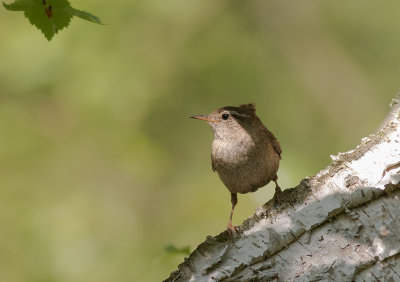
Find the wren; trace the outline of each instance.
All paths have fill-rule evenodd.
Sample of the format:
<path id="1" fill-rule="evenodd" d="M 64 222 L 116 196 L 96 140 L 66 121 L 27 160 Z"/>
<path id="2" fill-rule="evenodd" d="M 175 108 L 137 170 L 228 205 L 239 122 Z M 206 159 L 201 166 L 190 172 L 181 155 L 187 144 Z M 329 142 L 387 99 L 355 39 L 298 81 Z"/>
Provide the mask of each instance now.
<path id="1" fill-rule="evenodd" d="M 237 193 L 246 194 L 244 193 L 253 192 L 266 185 L 272 180 L 276 183 L 274 199 L 276 205 L 280 203 L 282 191 L 277 182 L 277 174 L 282 152 L 280 144 L 272 132 L 267 129 L 256 115 L 256 109 L 254 104 L 245 104 L 238 107 L 228 106 L 220 108 L 207 115 L 199 115 L 191 116 L 191 118 L 203 120 L 210 124 L 214 132 L 214 139 L 212 145 L 211 161 L 213 171 L 217 172 L 221 180 L 230 192 L 232 205 L 228 225 L 228 231 L 237 229 L 232 224 L 232 220 L 234 209 L 237 203 Z"/>

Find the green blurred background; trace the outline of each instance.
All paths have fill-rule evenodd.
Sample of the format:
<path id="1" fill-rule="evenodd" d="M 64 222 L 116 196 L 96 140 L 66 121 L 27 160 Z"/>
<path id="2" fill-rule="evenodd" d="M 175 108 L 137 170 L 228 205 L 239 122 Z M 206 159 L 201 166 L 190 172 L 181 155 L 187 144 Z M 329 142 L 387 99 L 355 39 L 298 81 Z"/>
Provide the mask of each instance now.
<path id="1" fill-rule="evenodd" d="M 179 248 L 190 244 L 191 251 L 210 234 L 216 235 L 225 229 L 230 209 L 229 193 L 211 169 L 210 158 L 212 131 L 207 124 L 189 119 L 190 115 L 208 113 L 221 106 L 252 102 L 257 104 L 258 115 L 280 140 L 284 152 L 279 175 L 281 187 L 293 187 L 305 176 L 314 174 L 330 163 L 329 155 L 349 150 L 359 143 L 361 138 L 375 131 L 386 116 L 391 99 L 399 88 L 400 46 L 400 1 L 239 1 L 235 0 L 203 1 L 150 0 L 146 1 L 97 1 L 71 2 L 73 7 L 89 11 L 100 17 L 108 25 L 102 26 L 75 19 L 50 42 L 19 13 L 0 9 L 0 259 L 0 281 L 157 281 L 167 277 L 183 259 L 183 255 L 166 253 L 165 245 L 172 244 Z M 233 220 L 238 225 L 273 195 L 273 183 L 253 194 L 240 196 Z"/>

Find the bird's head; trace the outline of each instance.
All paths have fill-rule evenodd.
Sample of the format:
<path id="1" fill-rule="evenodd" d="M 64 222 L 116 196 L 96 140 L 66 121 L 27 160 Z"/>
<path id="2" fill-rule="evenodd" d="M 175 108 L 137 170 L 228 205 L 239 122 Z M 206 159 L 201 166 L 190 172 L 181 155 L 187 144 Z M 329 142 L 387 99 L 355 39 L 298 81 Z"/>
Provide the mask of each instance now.
<path id="1" fill-rule="evenodd" d="M 238 107 L 228 106 L 220 108 L 207 115 L 199 115 L 191 116 L 191 118 L 203 120 L 210 124 L 214 131 L 215 138 L 234 138 L 244 130 L 248 130 L 254 123 L 258 119 L 255 113 L 256 109 L 254 104 L 245 104 Z"/>

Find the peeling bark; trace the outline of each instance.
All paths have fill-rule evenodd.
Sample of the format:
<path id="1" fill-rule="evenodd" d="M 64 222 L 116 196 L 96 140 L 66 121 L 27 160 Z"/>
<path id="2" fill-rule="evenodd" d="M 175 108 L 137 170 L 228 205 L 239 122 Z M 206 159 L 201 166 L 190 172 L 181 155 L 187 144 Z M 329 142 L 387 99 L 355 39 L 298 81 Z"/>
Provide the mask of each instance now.
<path id="1" fill-rule="evenodd" d="M 285 190 L 282 204 L 275 208 L 272 200 L 257 209 L 255 213 L 242 224 L 232 240 L 226 231 L 215 237 L 208 236 L 170 276 L 166 281 L 352 281 L 400 281 L 400 94 L 391 103 L 392 109 L 385 125 L 376 133 L 362 139 L 361 144 L 351 151 L 332 156 L 332 164 L 314 176 L 303 179 L 297 187 Z"/>

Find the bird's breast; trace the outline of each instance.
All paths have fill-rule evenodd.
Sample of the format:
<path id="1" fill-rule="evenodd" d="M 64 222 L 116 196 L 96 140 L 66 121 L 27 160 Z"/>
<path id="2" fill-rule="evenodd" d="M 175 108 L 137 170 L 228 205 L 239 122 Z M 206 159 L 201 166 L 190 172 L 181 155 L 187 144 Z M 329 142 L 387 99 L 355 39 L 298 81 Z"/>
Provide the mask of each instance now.
<path id="1" fill-rule="evenodd" d="M 230 140 L 216 139 L 213 141 L 212 148 L 212 155 L 214 160 L 218 162 L 222 162 L 228 164 L 241 163 L 247 161 L 250 153 L 254 148 L 254 142 L 249 138 L 242 138 L 240 139 L 234 139 Z"/>

